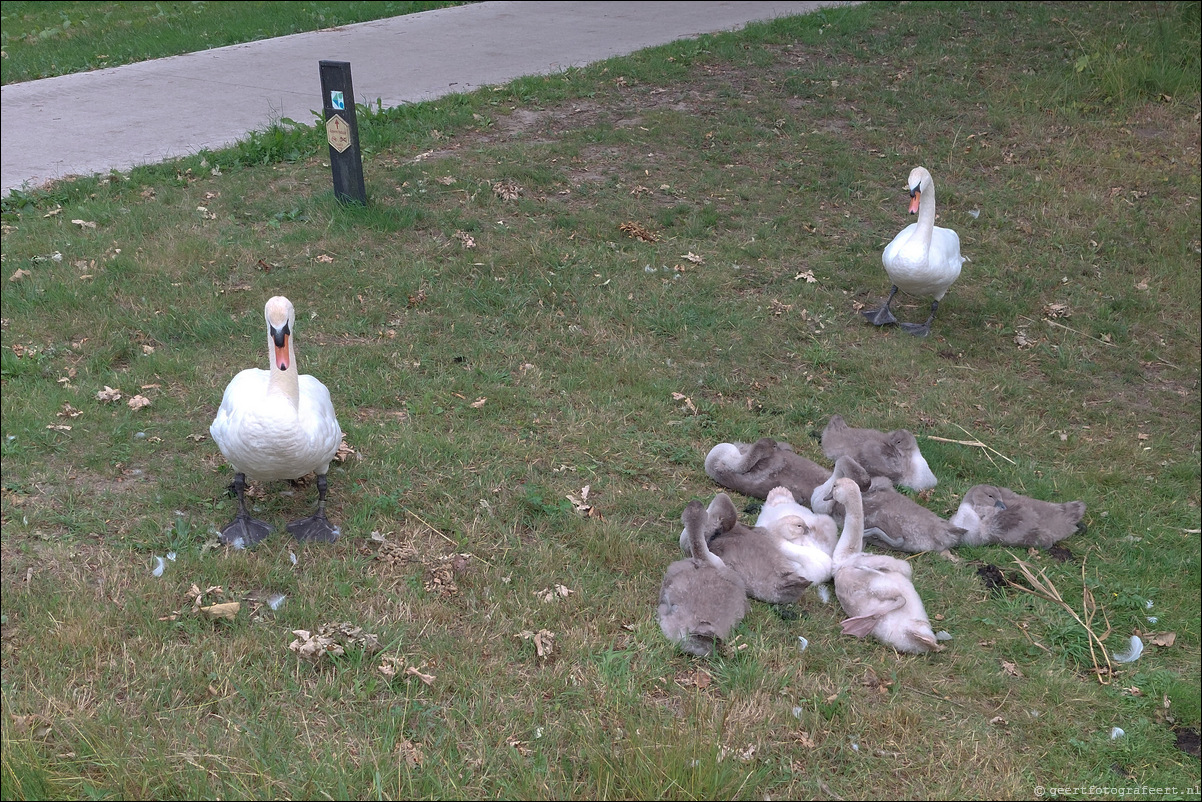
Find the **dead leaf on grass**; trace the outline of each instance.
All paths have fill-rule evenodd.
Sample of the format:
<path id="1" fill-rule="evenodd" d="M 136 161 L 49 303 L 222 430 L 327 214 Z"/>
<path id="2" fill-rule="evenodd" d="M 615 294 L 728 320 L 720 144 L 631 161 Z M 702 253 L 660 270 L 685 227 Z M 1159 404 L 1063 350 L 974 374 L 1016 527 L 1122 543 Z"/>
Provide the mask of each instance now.
<path id="1" fill-rule="evenodd" d="M 326 254 L 322 254 L 314 258 L 314 262 L 325 263 L 330 263 L 334 262 L 334 258 Z"/>
<path id="2" fill-rule="evenodd" d="M 523 741 L 516 739 L 508 739 L 507 744 L 519 752 L 520 756 L 527 757 L 533 754 L 534 751 L 525 746 Z"/>
<path id="3" fill-rule="evenodd" d="M 679 392 L 673 392 L 672 395 L 673 400 L 679 401 L 683 401 L 686 409 L 692 414 L 697 415 L 698 411 L 695 405 L 690 398 Z"/>
<path id="4" fill-rule="evenodd" d="M 1001 665 L 1004 673 L 1009 676 L 1020 678 L 1024 676 L 1020 669 L 1015 663 L 1008 661 L 1001 661 Z"/>
<path id="5" fill-rule="evenodd" d="M 1171 647 L 1175 644 L 1176 632 L 1159 632 L 1146 634 L 1142 637 L 1148 644 L 1160 647 Z"/>
<path id="6" fill-rule="evenodd" d="M 659 236 L 650 231 L 637 223 L 629 221 L 619 225 L 619 230 L 634 238 L 650 243 L 654 243 L 660 240 Z"/>
<path id="7" fill-rule="evenodd" d="M 309 630 L 293 630 L 292 633 L 297 636 L 288 646 L 300 659 L 315 660 L 327 654 L 342 655 L 346 650 L 331 637 L 312 634 Z"/>
<path id="8" fill-rule="evenodd" d="M 15 715 L 11 717 L 12 726 L 17 733 L 28 732 L 32 738 L 43 739 L 49 736 L 53 729 L 50 720 L 39 714 L 22 715 Z"/>
<path id="9" fill-rule="evenodd" d="M 811 270 L 806 270 L 800 272 L 794 276 L 794 281 L 803 279 L 808 283 L 815 283 L 818 281 Z"/>
<path id="10" fill-rule="evenodd" d="M 679 257 L 695 264 L 702 265 L 706 262 L 703 257 L 696 255 L 691 251 Z"/>
<path id="11" fill-rule="evenodd" d="M 557 584 L 552 588 L 547 588 L 534 592 L 534 595 L 546 603 L 554 601 L 558 597 L 566 598 L 575 592 L 561 584 Z"/>
<path id="12" fill-rule="evenodd" d="M 200 614 L 210 620 L 216 620 L 220 619 L 231 620 L 235 620 L 241 606 L 240 602 L 227 602 L 199 608 Z"/>
<path id="13" fill-rule="evenodd" d="M 687 687 L 692 686 L 700 689 L 704 689 L 710 686 L 713 680 L 711 675 L 703 670 L 696 670 L 679 675 L 675 678 L 675 682 L 683 687 Z"/>
<path id="14" fill-rule="evenodd" d="M 436 678 L 434 675 L 427 674 L 423 673 L 413 666 L 409 666 L 406 670 L 407 675 L 416 677 L 424 683 L 429 686 L 433 684 Z"/>
<path id="15" fill-rule="evenodd" d="M 121 399 L 122 395 L 121 391 L 105 385 L 104 389 L 97 392 L 96 397 L 98 400 L 106 402 L 114 402 Z"/>
<path id="16" fill-rule="evenodd" d="M 544 658 L 550 655 L 554 645 L 554 634 L 544 629 L 535 634 L 534 641 L 536 648 L 537 657 Z"/>
<path id="17" fill-rule="evenodd" d="M 344 436 L 334 457 L 337 462 L 343 463 L 352 456 L 358 456 L 357 452 L 347 444 Z"/>
<path id="18" fill-rule="evenodd" d="M 365 653 L 374 654 L 382 649 L 377 635 L 365 632 L 360 628 L 345 622 L 337 624 L 326 624 L 321 626 L 316 633 L 305 630 L 292 630 L 296 638 L 288 647 L 302 659 L 315 660 L 328 654 L 336 656 L 344 654 L 348 648 L 362 648 Z"/>
<path id="19" fill-rule="evenodd" d="M 30 271 L 18 268 L 8 279 L 11 282 L 15 282 L 20 280 L 25 277 L 33 275 Z"/>
<path id="20" fill-rule="evenodd" d="M 405 738 L 401 738 L 394 751 L 408 764 L 412 767 L 420 767 L 424 760 L 424 755 L 419 745 Z"/>
<path id="21" fill-rule="evenodd" d="M 391 679 L 395 677 L 405 664 L 401 658 L 389 655 L 386 655 L 381 658 L 381 663 L 377 666 L 377 670 L 385 677 Z"/>
<path id="22" fill-rule="evenodd" d="M 460 241 L 463 248 L 467 249 L 476 248 L 476 242 L 471 235 L 458 229 L 453 236 Z"/>
<path id="23" fill-rule="evenodd" d="M 566 498 L 572 503 L 576 512 L 586 517 L 590 517 L 603 518 L 597 509 L 587 501 L 591 489 L 591 485 L 585 485 L 581 490 L 578 496 L 570 493 L 566 494 Z"/>
<path id="24" fill-rule="evenodd" d="M 521 195 L 523 191 L 522 187 L 516 183 L 510 180 L 497 181 L 492 185 L 492 189 L 497 196 L 503 200 L 510 201 L 518 199 Z"/>
<path id="25" fill-rule="evenodd" d="M 151 405 L 151 401 L 142 395 L 138 394 L 130 398 L 127 403 L 132 410 L 137 410 Z"/>
<path id="26" fill-rule="evenodd" d="M 92 221 L 87 221 L 80 219 L 73 219 L 71 223 L 80 226 L 81 229 L 95 229 L 98 225 Z"/>

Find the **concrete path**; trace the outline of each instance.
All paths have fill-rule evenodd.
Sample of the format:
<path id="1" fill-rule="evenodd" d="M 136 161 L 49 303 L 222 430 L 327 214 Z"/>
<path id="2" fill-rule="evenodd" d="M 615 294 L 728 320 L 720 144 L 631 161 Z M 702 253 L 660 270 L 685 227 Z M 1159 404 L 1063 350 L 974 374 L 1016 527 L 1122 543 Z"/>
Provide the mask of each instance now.
<path id="1" fill-rule="evenodd" d="M 215 49 L 131 65 L 4 86 L 1 91 L 0 156 L 3 194 L 71 175 L 106 173 L 228 146 L 284 117 L 310 125 L 321 105 L 318 61 L 349 61 L 356 101 L 390 107 L 503 83 L 525 75 L 548 74 L 676 40 L 745 27 L 746 23 L 844 5 L 838 2 L 485 2 Z"/>

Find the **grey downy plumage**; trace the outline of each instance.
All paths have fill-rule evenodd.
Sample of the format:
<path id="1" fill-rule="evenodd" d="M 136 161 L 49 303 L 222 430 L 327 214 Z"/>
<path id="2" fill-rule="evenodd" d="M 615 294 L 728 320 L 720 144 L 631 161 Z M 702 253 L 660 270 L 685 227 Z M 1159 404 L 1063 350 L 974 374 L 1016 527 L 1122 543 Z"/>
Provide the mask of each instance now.
<path id="1" fill-rule="evenodd" d="M 766 437 L 752 443 L 719 443 L 710 450 L 705 460 L 705 473 L 721 486 L 758 499 L 764 499 L 774 487 L 783 486 L 789 489 L 796 498 L 809 499 L 815 487 L 823 483 L 830 476 L 830 470 L 796 453 L 789 444 Z"/>
<path id="2" fill-rule="evenodd" d="M 1007 488 L 981 484 L 970 488 L 950 522 L 966 530 L 962 540 L 965 545 L 1003 544 L 1008 545 L 1047 548 L 1084 528 L 1082 521 L 1087 506 L 1081 501 L 1054 503 L 1032 498 L 1018 494 Z"/>
<path id="3" fill-rule="evenodd" d="M 894 483 L 920 492 L 937 486 L 937 479 L 920 450 L 913 434 L 905 428 L 884 432 L 873 429 L 850 427 L 840 414 L 832 415 L 821 436 L 822 450 L 829 459 L 836 460 L 843 455 L 852 457 L 873 476 L 886 476 Z"/>
<path id="4" fill-rule="evenodd" d="M 686 652 L 698 656 L 711 656 L 749 610 L 746 588 L 741 577 L 708 549 L 705 534 L 709 516 L 700 501 L 692 501 L 685 508 L 681 518 L 690 539 L 692 557 L 674 562 L 668 566 L 660 591 L 658 606 L 658 619 L 664 635 Z"/>

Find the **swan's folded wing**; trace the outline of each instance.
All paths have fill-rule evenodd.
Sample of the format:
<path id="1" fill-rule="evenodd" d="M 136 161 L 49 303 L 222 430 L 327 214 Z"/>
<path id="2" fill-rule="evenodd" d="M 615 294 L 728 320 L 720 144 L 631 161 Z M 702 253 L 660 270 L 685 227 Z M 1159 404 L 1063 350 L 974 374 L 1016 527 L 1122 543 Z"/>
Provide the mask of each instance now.
<path id="1" fill-rule="evenodd" d="M 859 638 L 866 637 L 875 627 L 882 617 L 903 607 L 906 602 L 904 596 L 899 593 L 890 593 L 883 595 L 869 589 L 866 593 L 858 598 L 855 606 L 859 614 L 848 618 L 841 622 L 841 629 L 844 634 L 851 634 Z"/>
<path id="2" fill-rule="evenodd" d="M 864 638 L 873 630 L 878 622 L 879 617 L 875 615 L 867 615 L 848 618 L 841 622 L 841 629 L 843 634 L 849 634 L 859 638 Z"/>

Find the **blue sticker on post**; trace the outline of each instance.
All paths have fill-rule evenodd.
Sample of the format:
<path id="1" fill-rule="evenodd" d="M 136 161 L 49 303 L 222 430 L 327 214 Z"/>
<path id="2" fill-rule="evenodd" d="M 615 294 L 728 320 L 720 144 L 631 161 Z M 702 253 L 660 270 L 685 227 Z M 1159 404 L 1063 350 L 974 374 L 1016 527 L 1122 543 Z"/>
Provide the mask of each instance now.
<path id="1" fill-rule="evenodd" d="M 344 94 L 342 91 L 332 90 L 330 93 L 330 104 L 333 109 L 340 110 L 345 110 L 345 105 Z"/>

